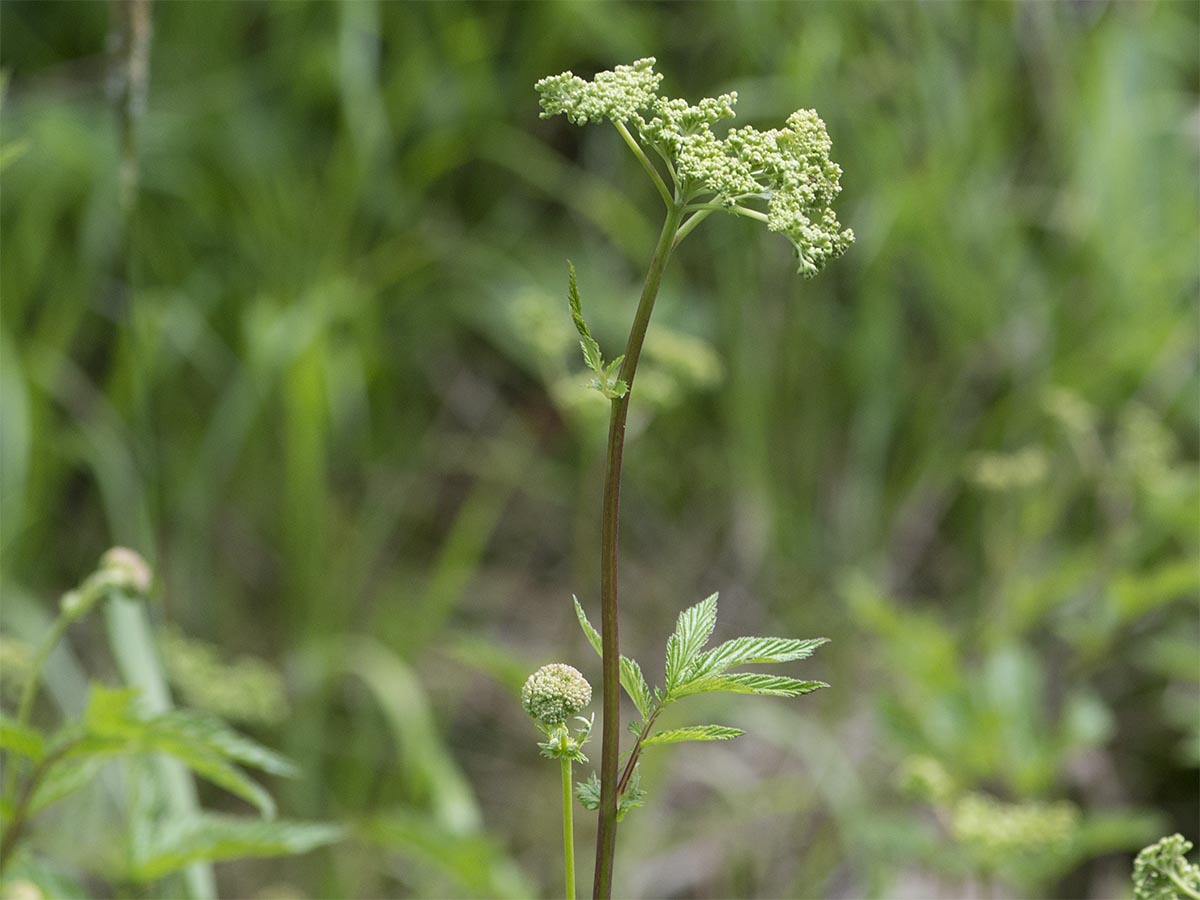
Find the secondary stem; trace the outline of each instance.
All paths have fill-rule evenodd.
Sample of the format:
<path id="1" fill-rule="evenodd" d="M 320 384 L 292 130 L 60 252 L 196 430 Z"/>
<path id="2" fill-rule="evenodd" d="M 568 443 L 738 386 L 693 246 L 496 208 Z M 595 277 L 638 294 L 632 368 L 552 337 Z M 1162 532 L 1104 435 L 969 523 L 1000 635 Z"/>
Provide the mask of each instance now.
<path id="1" fill-rule="evenodd" d="M 29 725 L 41 677 L 41 672 L 50 654 L 63 636 L 74 618 L 61 611 L 48 634 L 36 651 L 26 676 L 18 708 L 17 727 L 21 729 Z M 3 795 L 6 799 L 16 786 L 20 764 L 15 755 L 10 753 L 3 789 Z"/>
<path id="2" fill-rule="evenodd" d="M 603 730 L 601 768 L 601 790 L 593 893 L 597 900 L 611 897 L 617 823 L 619 743 L 620 736 L 617 571 L 620 482 L 627 413 L 638 361 L 665 267 L 670 256 L 683 215 L 682 202 L 677 198 L 670 206 L 648 270 L 626 348 L 620 375 L 629 388 L 624 396 L 612 401 L 608 439 L 602 518 L 601 587 Z"/>
<path id="3" fill-rule="evenodd" d="M 622 773 L 617 789 L 618 797 L 625 792 L 637 763 L 643 743 L 648 736 L 662 708 L 658 706 L 647 719 L 635 742 L 626 765 Z"/>
<path id="4" fill-rule="evenodd" d="M 576 900 L 575 860 L 573 834 L 573 803 L 572 780 L 572 763 L 570 759 L 564 756 L 561 760 L 562 779 L 563 827 L 565 882 L 565 894 L 566 900 Z"/>
<path id="5" fill-rule="evenodd" d="M 40 761 L 23 784 L 13 806 L 8 820 L 0 836 L 0 875 L 4 872 L 17 847 L 24 828 L 29 818 L 32 803 L 37 789 L 51 769 L 55 765 L 75 747 L 75 741 L 58 748 Z"/>

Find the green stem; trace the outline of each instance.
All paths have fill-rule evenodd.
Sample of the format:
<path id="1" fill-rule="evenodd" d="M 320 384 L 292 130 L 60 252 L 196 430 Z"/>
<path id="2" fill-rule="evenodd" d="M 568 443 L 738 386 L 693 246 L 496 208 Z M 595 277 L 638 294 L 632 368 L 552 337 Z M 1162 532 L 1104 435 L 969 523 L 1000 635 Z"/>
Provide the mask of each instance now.
<path id="1" fill-rule="evenodd" d="M 561 759 L 562 783 L 565 894 L 566 900 L 575 900 L 576 894 L 575 861 L 573 833 L 573 799 L 572 764 L 570 759 L 564 755 Z"/>
<path id="2" fill-rule="evenodd" d="M 50 631 L 34 655 L 23 686 L 17 717 L 17 727 L 22 730 L 29 725 L 40 679 L 41 672 L 50 654 L 61 639 L 70 623 L 75 620 L 75 616 L 62 611 L 53 624 Z M 18 762 L 11 754 L 5 778 L 3 796 L 7 797 L 15 790 L 18 771 Z"/>
<path id="3" fill-rule="evenodd" d="M 664 270 L 669 259 L 683 215 L 682 203 L 672 202 L 650 264 L 627 344 L 620 375 L 629 387 L 626 395 L 612 401 L 608 439 L 602 518 L 601 587 L 603 733 L 601 765 L 601 790 L 593 893 L 597 900 L 611 897 L 613 864 L 616 844 L 620 723 L 618 610 L 617 597 L 617 569 L 620 483 L 627 414 L 638 361 Z"/>
<path id="4" fill-rule="evenodd" d="M 1200 894 L 1193 887 L 1181 880 L 1175 872 L 1166 872 L 1168 878 L 1176 887 L 1181 892 L 1193 900 L 1200 900 Z"/>
<path id="5" fill-rule="evenodd" d="M 21 696 L 20 704 L 18 708 L 17 725 L 23 728 L 29 724 L 40 678 L 41 671 L 49 655 L 57 644 L 74 618 L 61 612 L 48 634 L 36 652 L 31 663 Z"/>
<path id="6" fill-rule="evenodd" d="M 614 121 L 614 125 L 627 145 L 635 155 L 651 178 L 668 208 L 672 208 L 674 203 L 670 192 L 658 171 L 650 161 L 625 125 L 619 121 Z"/>

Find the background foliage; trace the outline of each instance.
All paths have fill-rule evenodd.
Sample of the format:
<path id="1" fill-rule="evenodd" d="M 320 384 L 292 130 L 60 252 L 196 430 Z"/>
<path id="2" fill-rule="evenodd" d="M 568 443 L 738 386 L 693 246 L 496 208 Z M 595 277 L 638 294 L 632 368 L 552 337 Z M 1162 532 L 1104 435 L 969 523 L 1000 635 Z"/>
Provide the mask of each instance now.
<path id="1" fill-rule="evenodd" d="M 1080 4 L 156 3 L 147 108 L 137 131 L 141 187 L 125 241 L 118 199 L 119 135 L 106 86 L 109 5 L 9 2 L 0 7 L 4 74 L 0 363 L 3 627 L 10 647 L 36 638 L 56 600 L 114 542 L 138 548 L 157 565 L 165 658 L 181 697 L 233 719 L 301 764 L 303 778 L 276 786 L 286 815 L 348 823 L 353 838 L 300 858 L 219 867 L 227 896 L 522 896 L 557 884 L 554 774 L 542 765 L 515 691 L 529 670 L 561 658 L 598 681 L 599 665 L 578 630 L 569 596 L 594 601 L 605 401 L 587 390 L 565 301 L 565 257 L 574 259 L 600 342 L 618 346 L 658 224 L 656 196 L 614 133 L 538 119 L 534 80 L 569 67 L 582 74 L 653 53 L 668 92 L 693 98 L 736 88 L 742 122 L 771 125 L 800 105 L 820 110 L 846 174 L 839 213 L 859 242 L 815 282 L 796 279 L 787 243 L 740 221 L 714 219 L 684 245 L 668 272 L 634 400 L 623 508 L 624 650 L 652 660 L 681 608 L 719 588 L 727 633 L 825 634 L 833 640 L 803 671 L 834 686 L 795 705 L 704 697 L 715 717 L 751 732 L 735 744 L 678 749 L 670 772 L 648 756 L 644 780 L 654 802 L 622 826 L 617 894 L 643 896 L 1121 895 L 1133 850 L 1175 828 L 1195 838 L 1198 818 L 1197 471 L 1198 8 L 1194 3 Z M 51 696 L 64 711 L 83 708 L 86 671 L 116 679 L 102 631 L 80 628 L 51 662 Z M 104 848 L 55 840 L 44 836 L 68 872 Z M 106 821 L 104 795 L 73 809 L 74 821 Z"/>

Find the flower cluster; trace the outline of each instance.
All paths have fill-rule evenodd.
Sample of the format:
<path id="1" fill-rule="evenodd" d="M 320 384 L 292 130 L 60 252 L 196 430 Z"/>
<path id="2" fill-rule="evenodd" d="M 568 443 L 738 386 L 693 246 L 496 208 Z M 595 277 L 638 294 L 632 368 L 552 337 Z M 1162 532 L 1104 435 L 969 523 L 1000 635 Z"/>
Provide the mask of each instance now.
<path id="1" fill-rule="evenodd" d="M 573 124 L 583 125 L 608 119 L 615 122 L 625 122 L 639 110 L 646 108 L 654 98 L 662 76 L 653 71 L 654 57 L 639 59 L 631 65 L 617 66 L 614 70 L 598 73 L 590 83 L 569 71 L 540 79 L 535 86 L 541 96 L 542 118 L 564 113 Z"/>
<path id="2" fill-rule="evenodd" d="M 630 120 L 642 144 L 654 150 L 665 163 L 675 186 L 676 200 L 697 211 L 713 205 L 765 222 L 770 230 L 785 235 L 795 247 L 803 276 L 814 276 L 828 260 L 841 255 L 855 239 L 852 230 L 842 228 L 830 205 L 840 192 L 841 168 L 829 158 L 832 144 L 823 121 L 813 110 L 799 110 L 789 115 L 784 128 L 761 131 L 752 127 L 732 128 L 723 139 L 714 134 L 712 126 L 725 119 L 735 118 L 736 92 L 692 103 L 656 95 L 661 76 L 653 72 L 653 57 L 598 74 L 590 83 L 568 72 L 538 81 L 544 118 L 560 113 L 579 126 L 606 119 L 622 125 Z M 766 214 L 752 204 L 766 201 Z"/>
<path id="3" fill-rule="evenodd" d="M 1200 896 L 1200 867 L 1187 861 L 1187 855 L 1194 845 L 1179 834 L 1173 834 L 1142 850 L 1135 860 L 1133 872 L 1134 900 L 1177 900 L 1182 896 Z"/>
<path id="4" fill-rule="evenodd" d="M 522 689 L 521 695 L 522 705 L 531 717 L 545 726 L 562 724 L 589 704 L 591 697 L 591 686 L 581 673 L 573 667 L 565 664 L 553 663 L 542 667 L 529 676 Z"/>

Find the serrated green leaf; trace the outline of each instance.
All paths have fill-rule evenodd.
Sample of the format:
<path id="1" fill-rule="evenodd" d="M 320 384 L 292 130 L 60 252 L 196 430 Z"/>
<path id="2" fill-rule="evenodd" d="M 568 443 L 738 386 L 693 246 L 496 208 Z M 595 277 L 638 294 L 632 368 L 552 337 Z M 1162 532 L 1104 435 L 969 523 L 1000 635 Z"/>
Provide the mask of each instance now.
<path id="1" fill-rule="evenodd" d="M 650 689 L 637 662 L 622 655 L 620 659 L 620 679 L 622 686 L 630 697 L 639 713 L 644 719 L 649 716 L 651 699 Z"/>
<path id="2" fill-rule="evenodd" d="M 711 635 L 716 623 L 718 594 L 715 593 L 700 603 L 683 611 L 679 615 L 675 631 L 668 640 L 666 654 L 666 687 L 668 694 L 672 694 L 695 656 L 701 651 Z"/>
<path id="3" fill-rule="evenodd" d="M 603 656 L 602 638 L 587 618 L 586 614 L 580 602 L 577 597 L 573 595 L 574 603 L 578 621 L 588 641 L 599 656 Z"/>
<path id="4" fill-rule="evenodd" d="M 728 740 L 743 735 L 744 731 L 740 729 L 725 726 L 713 725 L 701 725 L 684 727 L 670 730 L 655 734 L 643 741 L 643 747 L 690 741 L 711 741 Z"/>
<path id="5" fill-rule="evenodd" d="M 688 669 L 686 680 L 691 680 L 718 675 L 733 667 L 754 664 L 773 664 L 793 661 L 809 657 L 816 648 L 827 642 L 828 638 L 804 639 L 794 639 L 771 637 L 739 637 L 723 643 L 699 655 Z"/>
<path id="6" fill-rule="evenodd" d="M 220 753 L 204 745 L 191 742 L 188 736 L 165 731 L 148 730 L 138 741 L 140 750 L 165 753 L 177 759 L 200 776 L 254 805 L 266 819 L 274 818 L 275 804 L 271 796 L 261 785 L 223 757 Z"/>
<path id="7" fill-rule="evenodd" d="M 229 860 L 245 858 L 296 855 L 341 840 L 346 834 L 342 827 L 325 823 L 253 820 L 210 814 L 203 814 L 166 822 L 155 834 L 153 841 L 133 863 L 129 874 L 133 880 L 144 883 L 156 880 L 196 862 Z"/>
<path id="8" fill-rule="evenodd" d="M 169 733 L 184 740 L 203 745 L 224 756 L 241 764 L 283 777 L 296 777 L 299 773 L 297 766 L 285 757 L 250 738 L 230 728 L 221 720 L 211 715 L 192 711 L 174 710 L 152 720 L 156 729 L 163 733 Z"/>
<path id="9" fill-rule="evenodd" d="M 45 740 L 42 734 L 35 729 L 21 724 L 0 712 L 0 749 L 23 756 L 37 762 L 43 758 L 45 750 Z"/>
<path id="10" fill-rule="evenodd" d="M 651 690 L 645 679 L 637 662 L 622 655 L 620 659 L 620 681 L 623 688 L 643 718 L 648 717 L 651 703 Z M 592 647 L 599 656 L 603 657 L 603 646 L 601 636 L 590 623 L 577 597 L 573 597 L 577 618 L 584 633 Z"/>
<path id="11" fill-rule="evenodd" d="M 805 681 L 793 678 L 755 673 L 732 673 L 689 681 L 676 689 L 672 694 L 672 699 L 699 694 L 718 692 L 772 696 L 791 697 L 799 696 L 829 686 L 821 681 Z"/>
<path id="12" fill-rule="evenodd" d="M 244 762 L 278 774 L 291 774 L 294 770 L 290 763 L 250 739 L 237 734 L 216 719 L 176 711 L 157 716 L 147 716 L 138 711 L 134 689 L 112 689 L 93 684 L 84 718 L 86 737 L 73 744 L 63 761 L 93 756 L 162 752 L 177 759 L 196 773 L 257 807 L 264 817 L 273 818 L 276 806 L 268 792 L 229 760 Z"/>
<path id="13" fill-rule="evenodd" d="M 576 272 L 572 262 L 568 261 L 569 273 L 569 303 L 572 319 L 580 338 L 580 345 L 586 365 L 601 378 L 604 374 L 603 361 L 599 345 L 592 336 L 582 313 L 581 300 L 578 289 Z"/>
<path id="14" fill-rule="evenodd" d="M 594 771 L 587 780 L 576 784 L 575 793 L 578 800 L 585 809 L 593 811 L 599 810 L 601 785 Z"/>

